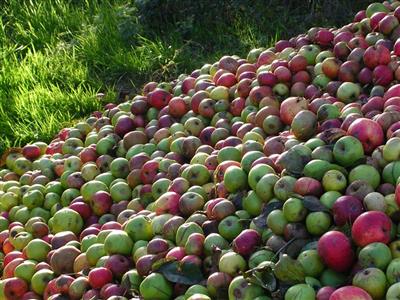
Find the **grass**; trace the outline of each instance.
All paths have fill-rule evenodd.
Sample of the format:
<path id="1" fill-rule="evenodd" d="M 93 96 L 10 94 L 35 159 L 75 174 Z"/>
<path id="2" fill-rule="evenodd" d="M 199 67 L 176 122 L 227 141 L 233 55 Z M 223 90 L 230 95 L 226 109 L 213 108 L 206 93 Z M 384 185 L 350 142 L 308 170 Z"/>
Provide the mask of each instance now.
<path id="1" fill-rule="evenodd" d="M 348 15 L 369 1 L 336 0 L 332 1 L 323 0 L 295 1 L 255 1 L 256 5 L 250 8 L 244 0 L 215 1 L 163 0 L 108 0 L 49 0 L 33 1 L 7 0 L 0 3 L 0 154 L 8 147 L 21 145 L 37 140 L 49 141 L 60 129 L 88 116 L 91 112 L 100 109 L 105 102 L 118 101 L 119 90 L 138 91 L 144 83 L 151 80 L 160 81 L 169 80 L 184 72 L 189 72 L 207 62 L 213 62 L 226 53 L 245 56 L 251 48 L 270 45 L 279 38 L 299 33 L 318 22 L 335 25 L 349 21 L 348 16 L 343 20 L 326 19 L 324 11 L 334 4 L 342 9 L 339 15 L 343 18 L 343 11 Z M 100 91 L 107 96 L 101 100 L 95 96 Z"/>

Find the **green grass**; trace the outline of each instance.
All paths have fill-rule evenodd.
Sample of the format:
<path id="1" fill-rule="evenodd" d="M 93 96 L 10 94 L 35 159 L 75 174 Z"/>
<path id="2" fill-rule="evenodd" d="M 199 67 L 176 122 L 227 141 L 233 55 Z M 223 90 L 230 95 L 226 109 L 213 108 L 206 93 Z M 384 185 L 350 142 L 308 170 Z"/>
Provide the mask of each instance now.
<path id="1" fill-rule="evenodd" d="M 8 147 L 21 145 L 37 140 L 49 141 L 60 129 L 88 116 L 92 111 L 100 109 L 105 102 L 118 101 L 119 90 L 139 91 L 144 83 L 151 80 L 158 81 L 170 80 L 180 74 L 200 67 L 207 62 L 213 62 L 225 54 L 237 54 L 244 57 L 251 48 L 270 45 L 280 37 L 287 37 L 305 30 L 315 21 L 330 24 L 330 20 L 313 15 L 308 21 L 303 18 L 304 13 L 310 15 L 309 11 L 303 11 L 296 1 L 266 1 L 255 1 L 258 5 L 250 9 L 244 0 L 216 1 L 197 1 L 197 7 L 187 0 L 138 0 L 134 1 L 116 0 L 103 1 L 99 0 L 49 0 L 33 1 L 8 0 L 0 5 L 0 154 Z M 304 2 L 315 13 L 321 12 L 329 1 L 323 0 L 313 0 Z M 95 96 L 99 92 L 105 93 L 106 97 L 100 100 Z M 335 0 L 335 4 L 352 3 L 353 1 Z M 356 1 L 359 9 L 360 4 L 372 1 Z M 347 14 L 349 7 L 343 7 Z"/>

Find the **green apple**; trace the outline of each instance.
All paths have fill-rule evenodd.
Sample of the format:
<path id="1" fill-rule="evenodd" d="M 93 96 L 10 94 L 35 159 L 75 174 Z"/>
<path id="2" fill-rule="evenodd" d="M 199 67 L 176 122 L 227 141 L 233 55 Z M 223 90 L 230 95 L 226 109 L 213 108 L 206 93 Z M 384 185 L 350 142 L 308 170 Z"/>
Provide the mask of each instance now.
<path id="1" fill-rule="evenodd" d="M 69 206 L 72 201 L 79 196 L 80 196 L 80 192 L 78 189 L 72 188 L 67 188 L 62 194 L 60 200 L 61 205 L 64 207 L 65 207 Z"/>
<path id="2" fill-rule="evenodd" d="M 152 222 L 150 218 L 146 216 L 140 215 L 138 215 L 130 219 L 125 223 L 124 227 L 124 231 L 126 231 L 132 240 L 133 241 L 135 242 L 139 240 L 144 240 L 149 241 L 154 235 L 152 226 Z"/>
<path id="3" fill-rule="evenodd" d="M 121 230 L 115 230 L 109 234 L 105 239 L 104 244 L 104 248 L 107 254 L 109 255 L 116 254 L 128 255 L 132 252 L 133 243 L 131 239 L 127 233 Z"/>
<path id="4" fill-rule="evenodd" d="M 314 289 L 310 286 L 306 284 L 297 284 L 290 287 L 285 294 L 285 300 L 306 300 L 315 299 L 316 295 Z"/>
<path id="5" fill-rule="evenodd" d="M 219 271 L 222 272 L 226 273 L 233 277 L 237 275 L 241 272 L 244 272 L 247 268 L 247 263 L 245 259 L 239 254 L 235 252 L 227 252 L 220 257 L 218 267 L 219 267 Z"/>
<path id="6" fill-rule="evenodd" d="M 322 146 L 320 146 L 313 150 L 311 156 L 311 157 L 314 161 L 316 159 L 331 163 L 332 161 L 333 163 L 333 151 L 330 146 L 326 145 Z"/>
<path id="7" fill-rule="evenodd" d="M 262 249 L 253 253 L 250 257 L 248 261 L 249 267 L 251 269 L 256 267 L 261 263 L 265 261 L 274 261 L 275 257 L 275 253 L 271 250 L 267 249 Z"/>
<path id="8" fill-rule="evenodd" d="M 81 277 L 77 277 L 70 285 L 68 289 L 68 294 L 71 298 L 76 299 L 81 299 L 85 292 L 89 289 L 90 285 L 88 280 L 89 279 L 83 276 L 79 276 Z"/>
<path id="9" fill-rule="evenodd" d="M 298 52 L 298 54 L 304 56 L 307 60 L 308 65 L 314 65 L 316 60 L 317 55 L 319 54 L 321 50 L 320 50 L 319 46 L 312 44 L 308 45 L 306 45 L 302 46 Z"/>
<path id="10" fill-rule="evenodd" d="M 64 231 L 69 231 L 67 230 L 74 232 L 77 236 L 81 231 L 82 229 L 84 224 L 83 223 L 82 217 L 75 211 L 71 209 L 67 208 L 63 208 L 55 213 L 52 219 L 53 219 L 52 228 L 53 232 L 56 233 Z"/>
<path id="11" fill-rule="evenodd" d="M 154 199 L 158 199 L 161 195 L 167 192 L 170 184 L 171 184 L 171 180 L 166 178 L 161 178 L 152 184 L 152 192 Z"/>
<path id="12" fill-rule="evenodd" d="M 271 173 L 263 176 L 258 182 L 255 189 L 257 196 L 264 202 L 269 202 L 274 196 L 274 187 L 278 180 L 279 180 L 279 176 L 275 174 Z"/>
<path id="13" fill-rule="evenodd" d="M 297 179 L 291 176 L 283 176 L 278 180 L 274 186 L 274 194 L 276 198 L 283 201 L 287 200 L 291 195 L 293 192 L 295 184 L 297 180 Z"/>
<path id="14" fill-rule="evenodd" d="M 127 289 L 128 290 L 134 290 L 138 291 L 139 289 L 140 284 L 143 280 L 142 276 L 139 275 L 136 269 L 132 269 L 134 270 L 130 270 L 124 274 L 121 280 L 121 286 Z"/>
<path id="15" fill-rule="evenodd" d="M 243 276 L 237 276 L 232 280 L 230 284 L 229 283 L 228 294 L 229 300 L 252 300 L 259 296 L 261 296 L 265 294 L 265 293 L 264 289 L 257 285 L 252 284 L 247 281 Z"/>
<path id="16" fill-rule="evenodd" d="M 26 260 L 17 266 L 14 271 L 14 276 L 20 278 L 24 280 L 28 283 L 30 283 L 33 275 L 34 275 L 36 271 L 35 266 L 36 268 L 36 264 L 35 262 L 30 260 Z"/>
<path id="17" fill-rule="evenodd" d="M 223 238 L 220 234 L 215 233 L 211 233 L 205 238 L 204 243 L 204 253 L 208 256 L 212 255 L 214 252 L 214 247 L 217 247 L 223 250 L 229 249 L 229 242 Z"/>
<path id="18" fill-rule="evenodd" d="M 110 165 L 110 171 L 113 176 L 117 178 L 126 178 L 129 173 L 129 162 L 126 158 L 120 157 L 118 157 L 113 160 Z"/>
<path id="19" fill-rule="evenodd" d="M 33 239 L 32 234 L 27 232 L 19 232 L 18 234 L 11 239 L 10 240 L 11 243 L 15 249 L 16 250 L 22 251 L 25 246 Z"/>
<path id="20" fill-rule="evenodd" d="M 289 222 L 298 222 L 303 221 L 307 214 L 307 209 L 305 208 L 303 203 L 300 199 L 292 197 L 285 201 L 285 202 L 282 209 L 286 220 Z"/>
<path id="21" fill-rule="evenodd" d="M 333 151 L 334 158 L 341 166 L 348 167 L 355 165 L 357 162 L 361 161 L 364 157 L 364 152 L 362 144 L 358 139 L 352 136 L 344 136 L 337 141 L 334 146 Z"/>
<path id="22" fill-rule="evenodd" d="M 199 186 L 206 184 L 210 179 L 210 174 L 208 170 L 204 165 L 198 164 L 192 164 L 194 165 L 189 165 L 182 173 L 182 177 L 183 177 L 188 180 L 191 185 L 201 185 Z"/>
<path id="23" fill-rule="evenodd" d="M 106 256 L 106 251 L 105 253 L 104 245 L 100 243 L 95 243 L 88 248 L 86 252 L 86 257 L 88 262 L 90 266 L 95 266 L 100 258 L 104 256 Z"/>
<path id="24" fill-rule="evenodd" d="M 374 13 L 381 12 L 388 13 L 389 11 L 387 7 L 383 4 L 378 2 L 376 2 L 369 5 L 366 10 L 366 15 L 369 19 Z"/>
<path id="25" fill-rule="evenodd" d="M 389 244 L 390 249 L 392 258 L 400 258 L 400 240 L 395 240 Z"/>
<path id="26" fill-rule="evenodd" d="M 308 250 L 301 252 L 297 259 L 302 266 L 306 276 L 315 277 L 317 278 L 321 274 L 324 269 L 324 265 L 321 258 L 318 254 L 317 250 Z"/>
<path id="27" fill-rule="evenodd" d="M 379 186 L 380 182 L 381 179 L 380 174 L 377 169 L 370 165 L 362 164 L 354 168 L 349 172 L 349 183 L 351 183 L 357 180 L 363 180 L 367 182 L 375 189 Z"/>
<path id="28" fill-rule="evenodd" d="M 340 171 L 336 170 L 328 170 L 324 175 L 322 179 L 322 184 L 325 191 L 343 191 L 347 186 L 347 180 L 345 176 Z"/>
<path id="29" fill-rule="evenodd" d="M 146 277 L 141 283 L 139 288 L 140 294 L 144 300 L 150 300 L 154 299 L 163 300 L 167 300 L 171 299 L 173 292 L 173 288 L 171 283 L 164 278 L 164 276 L 158 273 L 152 273 Z"/>
<path id="30" fill-rule="evenodd" d="M 25 224 L 29 219 L 31 215 L 29 210 L 26 206 L 22 205 L 15 213 L 15 220 L 21 222 L 23 224 Z"/>
<path id="31" fill-rule="evenodd" d="M 397 282 L 389 287 L 386 294 L 386 298 L 384 299 L 398 299 L 400 296 L 400 282 Z"/>
<path id="32" fill-rule="evenodd" d="M 101 173 L 96 163 L 92 162 L 87 162 L 82 166 L 81 173 L 82 178 L 87 182 L 92 180 Z"/>
<path id="33" fill-rule="evenodd" d="M 0 207 L 1 211 L 8 211 L 13 207 L 17 206 L 19 203 L 20 199 L 17 194 L 16 194 L 12 192 L 6 192 L 0 196 Z"/>
<path id="34" fill-rule="evenodd" d="M 397 282 L 400 275 L 400 258 L 394 258 L 389 264 L 386 270 L 386 274 L 388 282 L 391 285 Z"/>
<path id="35" fill-rule="evenodd" d="M 363 289 L 371 295 L 373 299 L 383 299 L 385 295 L 387 283 L 386 281 L 386 277 L 385 273 L 381 270 L 377 268 L 367 268 L 355 274 L 352 281 L 352 284 Z"/>
<path id="36" fill-rule="evenodd" d="M 86 252 L 89 247 L 97 242 L 97 236 L 93 234 L 90 234 L 81 239 L 81 250 L 82 252 Z"/>
<path id="37" fill-rule="evenodd" d="M 99 191 L 108 191 L 108 188 L 106 184 L 100 181 L 94 180 L 91 181 L 86 183 L 82 186 L 80 191 L 85 202 L 89 203 L 91 199 L 92 195 Z"/>
<path id="38" fill-rule="evenodd" d="M 389 139 L 383 147 L 383 159 L 387 161 L 388 162 L 395 161 L 400 159 L 400 138 L 398 137 L 393 137 Z"/>
<path id="39" fill-rule="evenodd" d="M 45 289 L 50 281 L 55 278 L 55 276 L 54 272 L 48 269 L 43 269 L 38 271 L 32 276 L 31 281 L 31 287 L 34 292 L 42 296 L 45 290 Z"/>
<path id="40" fill-rule="evenodd" d="M 312 212 L 307 215 L 306 220 L 306 225 L 307 231 L 313 235 L 319 236 L 323 234 L 328 231 L 331 225 L 331 215 L 325 212 Z"/>
<path id="41" fill-rule="evenodd" d="M 242 168 L 235 166 L 231 166 L 226 169 L 224 176 L 224 181 L 225 187 L 227 191 L 233 193 L 246 188 L 247 186 L 247 175 L 245 171 L 244 172 Z"/>
<path id="42" fill-rule="evenodd" d="M 256 187 L 259 181 L 260 181 L 262 177 L 268 174 L 275 174 L 275 173 L 274 169 L 270 166 L 266 164 L 257 164 L 256 166 L 252 167 L 248 175 L 248 183 L 250 187 L 254 190 L 256 190 Z"/>
<path id="43" fill-rule="evenodd" d="M 118 182 L 116 183 L 110 187 L 110 195 L 114 202 L 127 201 L 131 200 L 132 198 L 132 191 L 129 185 L 125 182 Z"/>
<path id="44" fill-rule="evenodd" d="M 384 182 L 389 183 L 396 185 L 397 180 L 400 176 L 400 161 L 394 161 L 389 163 L 384 167 L 384 168 L 382 172 L 382 177 Z"/>
<path id="45" fill-rule="evenodd" d="M 221 220 L 218 225 L 218 231 L 221 236 L 226 239 L 230 241 L 231 241 L 244 229 L 239 217 L 235 216 L 227 216 L 227 217 Z"/>
<path id="46" fill-rule="evenodd" d="M 320 279 L 322 285 L 325 286 L 329 286 L 336 287 L 343 286 L 346 282 L 347 281 L 347 277 L 345 274 L 333 271 L 332 269 L 325 269 L 322 273 L 319 279 Z"/>
<path id="47" fill-rule="evenodd" d="M 210 98 L 214 100 L 219 100 L 223 99 L 225 100 L 229 100 L 229 90 L 227 87 L 223 86 L 218 86 L 214 88 L 213 88 L 211 92 L 210 93 Z"/>
<path id="48" fill-rule="evenodd" d="M 273 210 L 267 217 L 267 222 L 268 228 L 270 228 L 274 234 L 279 235 L 283 235 L 284 231 L 285 228 L 288 223 L 288 221 L 285 216 L 282 210 Z"/>
<path id="49" fill-rule="evenodd" d="M 323 205 L 329 209 L 332 209 L 333 205 L 340 196 L 341 198 L 342 194 L 340 192 L 336 191 L 327 191 L 329 192 L 326 192 L 320 197 L 320 201 Z"/>
<path id="50" fill-rule="evenodd" d="M 37 261 L 39 262 L 46 261 L 48 253 L 49 253 L 51 249 L 51 245 L 41 239 L 32 239 L 26 246 L 24 250 L 26 255 L 28 259 Z"/>
<path id="51" fill-rule="evenodd" d="M 263 202 L 253 190 L 250 190 L 247 195 L 247 196 L 242 199 L 242 203 L 243 209 L 245 209 L 250 215 L 254 217 L 260 215 L 260 214 L 262 210 Z"/>
<path id="52" fill-rule="evenodd" d="M 247 173 L 249 173 L 251 168 L 252 163 L 259 158 L 266 156 L 260 151 L 249 151 L 244 154 L 241 161 L 241 166 L 243 170 Z"/>
<path id="53" fill-rule="evenodd" d="M 343 82 L 339 87 L 337 91 L 337 98 L 344 103 L 349 103 L 353 102 L 357 100 L 361 92 L 361 88 L 360 85 L 352 82 Z"/>
<path id="54" fill-rule="evenodd" d="M 236 148 L 232 146 L 227 146 L 218 151 L 217 159 L 219 164 L 227 160 L 231 160 L 235 161 L 240 162 L 242 158 L 242 155 L 240 151 Z"/>

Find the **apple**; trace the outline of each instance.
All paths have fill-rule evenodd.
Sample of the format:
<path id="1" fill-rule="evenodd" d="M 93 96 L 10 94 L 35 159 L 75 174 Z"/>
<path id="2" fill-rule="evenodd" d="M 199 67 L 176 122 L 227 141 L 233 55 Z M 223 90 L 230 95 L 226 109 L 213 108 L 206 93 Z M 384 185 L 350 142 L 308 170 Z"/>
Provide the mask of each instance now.
<path id="1" fill-rule="evenodd" d="M 28 284 L 22 279 L 14 277 L 10 278 L 7 278 L 0 281 L 0 295 L 5 299 L 20 299 L 27 291 L 28 293 Z"/>
<path id="2" fill-rule="evenodd" d="M 333 150 L 333 155 L 335 160 L 342 166 L 347 167 L 355 165 L 357 162 L 362 160 L 364 156 L 364 151 L 362 143 L 356 138 L 352 136 L 346 136 L 340 138 L 335 144 Z"/>
<path id="3" fill-rule="evenodd" d="M 218 267 L 220 272 L 223 272 L 233 277 L 237 275 L 241 272 L 243 272 L 247 269 L 247 265 L 246 261 L 241 255 L 234 252 L 227 252 L 227 253 L 221 256 L 219 260 L 219 264 Z"/>
<path id="4" fill-rule="evenodd" d="M 354 121 L 348 128 L 348 134 L 356 138 L 362 143 L 365 153 L 370 154 L 378 146 L 383 144 L 384 140 L 384 136 L 382 128 L 377 122 L 364 118 L 359 118 Z"/>
<path id="5" fill-rule="evenodd" d="M 169 299 L 172 295 L 173 291 L 171 283 L 166 280 L 164 276 L 158 273 L 152 273 L 142 281 L 140 285 L 140 293 L 144 299 L 151 299 L 156 298 L 161 300 L 165 299 L 165 300 Z"/>
<path id="6" fill-rule="evenodd" d="M 302 110 L 307 109 L 308 104 L 308 100 L 306 98 L 298 97 L 289 97 L 282 102 L 280 108 L 280 116 L 283 123 L 289 125 L 291 124 L 293 119 L 296 115 L 296 114 Z"/>
<path id="7" fill-rule="evenodd" d="M 362 214 L 356 218 L 353 224 L 352 229 L 352 237 L 356 244 L 362 247 L 375 242 L 381 242 L 386 244 L 390 242 L 391 236 L 391 229 L 392 223 L 389 217 L 385 213 L 378 211 L 369 211 Z"/>
<path id="8" fill-rule="evenodd" d="M 82 229 L 83 225 L 83 221 L 81 216 L 75 211 L 71 209 L 67 208 L 64 208 L 56 212 L 52 218 L 53 222 L 52 223 L 52 231 L 55 233 L 61 232 L 63 231 L 70 230 L 76 234 L 78 234 Z"/>
<path id="9" fill-rule="evenodd" d="M 371 297 L 375 299 L 383 298 L 385 295 L 387 282 L 386 281 L 386 277 L 385 273 L 381 270 L 377 268 L 367 268 L 361 271 L 360 271 L 353 277 L 352 284 L 355 286 L 359 287 L 368 292 Z"/>
<path id="10" fill-rule="evenodd" d="M 259 296 L 261 296 L 265 294 L 264 290 L 259 286 L 248 282 L 243 276 L 237 276 L 230 282 L 228 290 L 229 299 L 236 299 L 241 300 L 250 299 L 254 299 Z"/>
<path id="11" fill-rule="evenodd" d="M 297 284 L 292 286 L 286 291 L 285 296 L 285 300 L 304 299 L 315 299 L 316 295 L 314 289 L 310 286 L 306 284 Z"/>
<path id="12" fill-rule="evenodd" d="M 32 290 L 36 293 L 42 296 L 47 285 L 55 276 L 53 272 L 54 271 L 52 271 L 48 269 L 41 269 L 43 270 L 39 270 L 32 276 L 31 280 L 31 284 Z"/>
<path id="13" fill-rule="evenodd" d="M 316 299 L 319 300 L 329 300 L 329 299 L 331 295 L 335 290 L 336 289 L 330 286 L 324 286 L 319 289 L 316 295 Z"/>
<path id="14" fill-rule="evenodd" d="M 368 300 L 372 300 L 373 298 L 364 290 L 358 287 L 352 286 L 345 286 L 338 289 L 332 293 L 329 299 L 332 300 L 348 300 L 353 299 Z"/>
<path id="15" fill-rule="evenodd" d="M 361 92 L 361 89 L 359 85 L 355 83 L 351 82 L 343 82 L 339 87 L 337 91 L 337 96 L 339 100 L 345 103 L 348 103 L 355 102 L 358 98 Z"/>
<path id="16" fill-rule="evenodd" d="M 306 275 L 312 277 L 317 277 L 321 274 L 324 269 L 324 266 L 322 261 L 318 254 L 317 250 L 308 250 L 301 252 L 297 259 L 300 263 L 302 266 Z"/>
<path id="17" fill-rule="evenodd" d="M 106 284 L 111 282 L 113 278 L 111 271 L 103 267 L 98 267 L 100 268 L 95 268 L 90 271 L 88 275 L 89 284 L 94 288 L 100 288 Z"/>
<path id="18" fill-rule="evenodd" d="M 350 240 L 342 233 L 338 231 L 330 231 L 321 236 L 318 242 L 318 253 L 321 258 L 326 265 L 335 271 L 342 272 L 350 269 L 353 263 L 354 257 L 354 253 L 351 246 Z"/>
<path id="19" fill-rule="evenodd" d="M 226 189 L 227 187 L 228 192 L 235 192 L 239 190 L 241 190 L 247 187 L 247 174 L 240 168 L 235 166 L 231 166 L 226 169 L 224 176 L 224 182 Z"/>
<path id="20" fill-rule="evenodd" d="M 127 255 L 131 253 L 133 245 L 133 243 L 131 239 L 127 233 L 121 230 L 116 230 L 112 232 L 106 237 L 106 238 L 104 242 L 104 248 L 106 252 L 108 255 L 117 254 Z"/>

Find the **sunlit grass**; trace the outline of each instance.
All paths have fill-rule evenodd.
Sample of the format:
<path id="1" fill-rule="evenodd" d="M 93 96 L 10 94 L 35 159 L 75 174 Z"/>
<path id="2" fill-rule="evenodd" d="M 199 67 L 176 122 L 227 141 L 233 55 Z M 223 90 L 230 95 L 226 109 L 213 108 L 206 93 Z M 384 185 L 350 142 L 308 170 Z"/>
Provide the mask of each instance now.
<path id="1" fill-rule="evenodd" d="M 190 15 L 177 25 L 168 19 L 152 26 L 143 21 L 137 3 L 158 3 L 160 8 L 162 0 L 127 1 L 123 0 L 68 0 L 36 1 L 7 0 L 0 2 L 0 155 L 7 147 L 21 145 L 37 140 L 49 142 L 60 129 L 88 116 L 93 111 L 103 106 L 95 96 L 99 91 L 106 94 L 103 102 L 116 101 L 120 88 L 138 92 L 145 82 L 170 80 L 182 73 L 188 73 L 206 63 L 211 63 L 227 53 L 245 56 L 250 49 L 256 47 L 267 47 L 282 36 L 287 37 L 295 28 L 301 32 L 304 28 L 300 26 L 293 7 L 284 8 L 277 19 L 271 9 L 264 7 L 266 14 L 253 17 L 242 13 L 249 9 L 244 0 L 232 0 L 232 9 L 223 12 L 227 19 L 222 18 L 213 10 L 210 15 L 195 19 Z M 325 8 L 327 0 L 314 0 L 314 5 Z M 175 0 L 167 3 L 188 8 L 187 4 Z M 280 10 L 281 1 L 271 0 L 271 6 Z M 258 5 L 265 6 L 263 1 L 257 1 Z M 206 6 L 203 13 L 211 13 Z M 289 24 L 287 19 L 293 19 L 295 23 Z M 352 1 L 336 0 L 348 3 Z"/>

